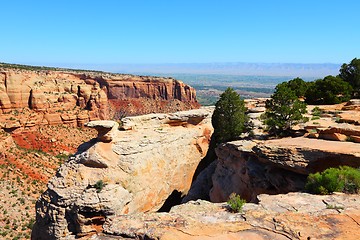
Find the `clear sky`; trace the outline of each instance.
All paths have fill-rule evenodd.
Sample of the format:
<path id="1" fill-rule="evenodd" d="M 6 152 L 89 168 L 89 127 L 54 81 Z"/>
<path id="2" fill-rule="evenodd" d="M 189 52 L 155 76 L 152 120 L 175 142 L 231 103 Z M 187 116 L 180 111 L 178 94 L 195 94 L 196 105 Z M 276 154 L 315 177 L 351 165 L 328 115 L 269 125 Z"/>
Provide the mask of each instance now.
<path id="1" fill-rule="evenodd" d="M 188 63 L 233 62 L 294 63 L 343 63 L 360 56 L 360 0 L 354 0 L 143 0 L 56 0 L 22 0 L 3 1 L 0 5 L 0 62 L 53 65 L 66 63 L 87 64 L 152 63 Z"/>

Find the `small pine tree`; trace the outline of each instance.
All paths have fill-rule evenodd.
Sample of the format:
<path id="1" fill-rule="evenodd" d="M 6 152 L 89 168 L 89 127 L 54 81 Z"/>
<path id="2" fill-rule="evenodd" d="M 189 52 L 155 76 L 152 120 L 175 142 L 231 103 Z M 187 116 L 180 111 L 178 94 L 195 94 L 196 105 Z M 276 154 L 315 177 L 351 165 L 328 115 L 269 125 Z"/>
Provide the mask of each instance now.
<path id="1" fill-rule="evenodd" d="M 289 134 L 292 127 L 293 126 L 299 123 L 308 121 L 308 119 L 302 115 L 306 113 L 306 104 L 298 100 L 296 95 L 285 83 L 277 85 L 274 93 L 271 97 L 271 99 L 266 101 L 266 111 L 262 117 L 264 123 L 267 127 L 267 129 L 271 135 L 278 135 L 283 136 Z"/>
<path id="2" fill-rule="evenodd" d="M 214 112 L 212 118 L 212 123 L 214 128 L 214 132 L 213 136 L 216 143 L 220 143 L 237 139 L 240 134 L 248 131 L 248 117 L 246 114 L 246 109 L 244 101 L 240 97 L 232 88 L 227 88 L 225 92 L 220 95 L 220 99 L 216 103 Z"/>

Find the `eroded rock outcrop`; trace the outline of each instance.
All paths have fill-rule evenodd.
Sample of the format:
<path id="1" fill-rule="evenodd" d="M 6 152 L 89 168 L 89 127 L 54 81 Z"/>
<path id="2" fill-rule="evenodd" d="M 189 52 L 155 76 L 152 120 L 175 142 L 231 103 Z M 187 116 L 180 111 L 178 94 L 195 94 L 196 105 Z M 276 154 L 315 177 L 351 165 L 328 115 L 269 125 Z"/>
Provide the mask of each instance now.
<path id="1" fill-rule="evenodd" d="M 360 215 L 360 195 L 337 195 L 319 196 L 302 193 L 290 193 L 282 195 L 259 195 L 259 204 L 246 203 L 241 213 L 233 213 L 228 210 L 227 204 L 223 203 L 216 204 L 200 200 L 173 207 L 169 213 L 155 213 L 114 216 L 107 219 L 104 225 L 103 233 L 90 237 L 95 240 L 106 239 L 157 239 L 161 240 L 178 239 L 186 240 L 205 239 L 216 239 L 220 240 L 241 239 L 253 240 L 272 239 L 360 239 L 359 229 Z"/>
<path id="2" fill-rule="evenodd" d="M 230 142 L 219 146 L 216 151 L 218 157 L 216 168 L 212 177 L 213 186 L 210 192 L 210 200 L 214 202 L 225 202 L 233 191 L 249 201 L 256 202 L 256 196 L 263 193 L 271 194 L 275 194 L 299 191 L 304 189 L 305 181 L 308 174 L 324 170 L 330 167 L 337 167 L 343 165 L 355 167 L 360 167 L 360 144 L 349 142 L 337 142 L 299 137 L 297 138 L 287 138 L 262 141 L 249 141 L 245 140 Z"/>
<path id="3" fill-rule="evenodd" d="M 173 191 L 177 191 L 185 195 L 190 187 L 193 175 L 199 162 L 206 154 L 212 130 L 210 119 L 212 109 L 202 109 L 170 114 L 157 114 L 135 117 L 128 117 L 124 124 L 124 128 L 133 130 L 123 131 L 118 131 L 118 124 L 110 121 L 89 122 L 88 126 L 96 128 L 99 133 L 97 138 L 80 146 L 77 153 L 61 166 L 56 175 L 48 184 L 48 188 L 36 203 L 36 222 L 32 235 L 32 239 L 60 239 L 66 236 L 70 238 L 101 230 L 103 224 L 109 216 L 145 212 L 153 212 L 158 210 Z"/>
<path id="4" fill-rule="evenodd" d="M 97 72 L 86 72 L 66 70 L 53 71 L 49 70 L 22 70 L 14 68 L 0 66 L 0 117 L 1 127 L 6 128 L 11 125 L 15 128 L 46 124 L 52 125 L 65 124 L 80 126 L 89 121 L 108 119 L 120 112 L 124 115 L 135 115 L 156 112 L 172 112 L 191 109 L 200 107 L 196 99 L 196 92 L 192 87 L 172 78 L 153 77 Z"/>

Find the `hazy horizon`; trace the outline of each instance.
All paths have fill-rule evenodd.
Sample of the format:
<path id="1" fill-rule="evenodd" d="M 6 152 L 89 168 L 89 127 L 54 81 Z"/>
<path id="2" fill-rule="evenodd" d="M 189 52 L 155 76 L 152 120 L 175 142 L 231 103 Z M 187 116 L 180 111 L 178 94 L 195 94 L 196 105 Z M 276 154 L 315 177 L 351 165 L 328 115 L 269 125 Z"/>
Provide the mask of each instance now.
<path id="1" fill-rule="evenodd" d="M 133 74 L 141 74 L 145 73 L 150 74 L 219 74 L 224 75 L 249 76 L 270 76 L 291 77 L 314 78 L 321 78 L 330 75 L 337 75 L 342 64 L 330 63 L 266 63 L 244 62 L 215 62 L 213 63 L 173 63 L 151 64 L 70 64 L 38 64 L 14 63 L 15 64 L 23 64 L 28 65 L 52 67 L 76 69 L 93 70 L 116 73 Z"/>

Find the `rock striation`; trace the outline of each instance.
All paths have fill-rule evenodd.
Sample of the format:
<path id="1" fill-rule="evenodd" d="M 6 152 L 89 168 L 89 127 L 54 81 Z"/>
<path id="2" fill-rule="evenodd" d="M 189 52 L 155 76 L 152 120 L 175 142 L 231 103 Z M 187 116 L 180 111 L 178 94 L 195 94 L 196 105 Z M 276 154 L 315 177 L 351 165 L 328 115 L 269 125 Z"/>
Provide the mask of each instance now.
<path id="1" fill-rule="evenodd" d="M 103 232 L 92 236 L 90 239 L 96 240 L 105 239 L 157 239 L 161 240 L 178 239 L 186 240 L 209 239 L 217 239 L 221 240 L 240 239 L 258 240 L 267 239 L 360 239 L 359 229 L 360 213 L 360 195 L 349 195 L 337 194 L 325 196 L 319 196 L 302 193 L 290 193 L 278 195 L 269 195 L 263 194 L 258 196 L 259 204 L 245 203 L 242 213 L 234 213 L 230 212 L 226 203 L 212 203 L 201 200 L 193 201 L 173 207 L 169 213 L 141 213 L 132 215 L 112 216 L 105 221 Z"/>
<path id="2" fill-rule="evenodd" d="M 61 166 L 56 175 L 48 184 L 48 188 L 36 203 L 36 220 L 31 239 L 61 239 L 66 237 L 70 239 L 94 232 L 101 231 L 103 223 L 111 216 L 144 212 L 153 212 L 160 209 L 169 196 L 175 191 L 183 195 L 189 190 L 194 173 L 199 162 L 206 154 L 213 129 L 212 128 L 210 118 L 212 111 L 211 107 L 189 111 L 170 114 L 155 114 L 125 118 L 123 128 L 128 131 L 119 131 L 117 122 L 103 121 L 89 122 L 86 126 L 98 129 L 98 137 L 80 146 L 77 153 Z"/>
<path id="3" fill-rule="evenodd" d="M 226 143 L 221 145 L 215 150 L 218 157 L 215 170 L 212 176 L 212 188 L 210 192 L 210 200 L 213 202 L 222 202 L 227 201 L 230 194 L 234 192 L 239 194 L 248 201 L 257 202 L 257 195 L 264 193 L 271 194 L 275 194 L 299 191 L 304 189 L 305 181 L 308 174 L 324 170 L 330 167 L 337 167 L 342 165 L 346 165 L 354 167 L 360 167 L 360 144 L 349 142 L 338 142 L 298 137 L 259 141 L 242 140 Z"/>
<path id="4" fill-rule="evenodd" d="M 82 126 L 89 121 L 107 119 L 119 113 L 127 115 L 135 115 L 156 112 L 172 112 L 191 109 L 200 107 L 196 99 L 196 92 L 192 87 L 172 78 L 153 77 L 97 72 L 86 72 L 66 70 L 25 70 L 0 66 L 0 118 L 3 128 L 30 127 L 36 125 L 47 124 L 51 125 L 66 124 L 77 126 Z"/>

